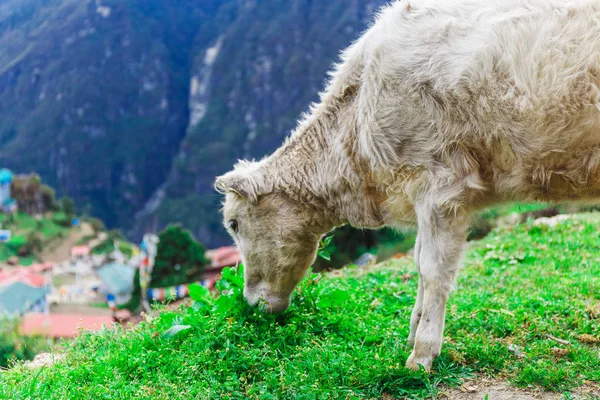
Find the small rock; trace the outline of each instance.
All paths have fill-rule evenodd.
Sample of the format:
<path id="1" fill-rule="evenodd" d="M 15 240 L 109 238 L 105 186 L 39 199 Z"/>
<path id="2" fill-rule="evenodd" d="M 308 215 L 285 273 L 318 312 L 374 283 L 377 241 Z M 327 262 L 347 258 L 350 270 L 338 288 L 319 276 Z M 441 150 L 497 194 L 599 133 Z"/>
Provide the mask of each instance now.
<path id="1" fill-rule="evenodd" d="M 459 389 L 461 391 L 465 393 L 474 393 L 478 391 L 478 388 L 475 386 L 470 385 L 466 384 L 463 384 Z"/>
<path id="2" fill-rule="evenodd" d="M 375 264 L 377 261 L 377 257 L 374 255 L 370 253 L 366 253 L 362 255 L 355 261 L 355 265 L 359 267 L 366 267 Z"/>
<path id="3" fill-rule="evenodd" d="M 40 368 L 46 366 L 50 366 L 57 362 L 61 361 L 65 356 L 64 354 L 46 353 L 41 353 L 36 355 L 33 360 L 28 362 L 24 364 L 27 368 Z"/>
<path id="4" fill-rule="evenodd" d="M 525 358 L 526 356 L 526 354 L 522 353 L 519 347 L 513 344 L 508 345 L 508 347 L 509 351 L 514 353 L 517 357 L 521 358 Z"/>
<path id="5" fill-rule="evenodd" d="M 557 225 L 561 222 L 567 220 L 572 219 L 572 216 L 568 214 L 561 214 L 553 217 L 545 217 L 539 218 L 534 220 L 533 224 L 536 226 L 545 225 L 551 227 L 553 227 Z"/>

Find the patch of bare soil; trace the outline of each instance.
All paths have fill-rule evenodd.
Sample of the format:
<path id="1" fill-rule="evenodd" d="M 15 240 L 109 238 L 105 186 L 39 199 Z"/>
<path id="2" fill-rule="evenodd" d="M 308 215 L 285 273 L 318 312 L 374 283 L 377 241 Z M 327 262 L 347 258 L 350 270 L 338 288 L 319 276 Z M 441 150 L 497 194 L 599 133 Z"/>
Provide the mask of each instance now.
<path id="1" fill-rule="evenodd" d="M 44 262 L 61 262 L 69 260 L 71 256 L 71 248 L 76 245 L 83 237 L 91 235 L 94 232 L 92 226 L 88 223 L 82 223 L 79 229 L 72 229 L 69 233 L 68 237 L 57 246 L 53 248 L 49 248 L 44 250 L 40 257 Z"/>
<path id="2" fill-rule="evenodd" d="M 559 393 L 528 389 L 523 389 L 512 386 L 510 383 L 504 381 L 492 380 L 481 378 L 474 380 L 465 382 L 460 388 L 449 388 L 437 398 L 452 400 L 553 400 L 558 400 L 564 398 L 563 394 Z M 584 400 L 593 399 L 600 399 L 600 385 L 592 382 L 585 382 L 587 383 L 583 386 L 571 391 L 572 399 L 580 399 Z"/>

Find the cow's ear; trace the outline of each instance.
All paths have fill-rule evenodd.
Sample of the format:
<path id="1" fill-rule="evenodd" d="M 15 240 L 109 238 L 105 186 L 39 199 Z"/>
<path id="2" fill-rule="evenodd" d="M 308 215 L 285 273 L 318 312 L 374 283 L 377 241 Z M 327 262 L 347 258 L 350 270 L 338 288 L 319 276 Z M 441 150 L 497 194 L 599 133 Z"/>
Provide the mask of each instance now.
<path id="1" fill-rule="evenodd" d="M 216 190 L 223 194 L 234 193 L 255 203 L 258 201 L 258 197 L 265 192 L 264 181 L 260 170 L 257 163 L 245 162 L 240 162 L 235 167 L 235 169 L 217 178 L 214 185 Z"/>
<path id="2" fill-rule="evenodd" d="M 233 171 L 217 178 L 215 182 L 215 189 L 220 193 L 225 194 L 230 193 L 234 193 L 242 197 L 249 197 L 252 192 L 251 183 L 248 177 L 242 175 Z"/>

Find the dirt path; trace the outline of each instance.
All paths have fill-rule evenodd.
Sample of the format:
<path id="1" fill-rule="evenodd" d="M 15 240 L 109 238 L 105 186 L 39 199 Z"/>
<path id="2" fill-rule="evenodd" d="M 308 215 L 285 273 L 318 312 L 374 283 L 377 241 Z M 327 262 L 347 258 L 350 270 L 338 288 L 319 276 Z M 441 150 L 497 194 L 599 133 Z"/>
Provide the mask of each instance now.
<path id="1" fill-rule="evenodd" d="M 479 400 L 483 399 L 490 400 L 557 400 L 565 398 L 562 393 L 554 393 L 542 391 L 536 391 L 528 389 L 521 389 L 511 385 L 507 382 L 481 378 L 471 381 L 467 381 L 459 388 L 447 389 L 439 399 L 462 400 Z M 574 389 L 571 393 L 573 399 L 580 399 L 584 400 L 600 398 L 600 387 L 593 383 L 587 382 L 584 386 Z"/>
<path id="2" fill-rule="evenodd" d="M 92 249 L 98 246 L 108 238 L 108 234 L 105 232 L 100 232 L 96 238 L 92 240 L 88 243 L 88 246 Z"/>
<path id="3" fill-rule="evenodd" d="M 43 262 L 61 262 L 69 260 L 71 256 L 71 248 L 76 245 L 83 237 L 91 235 L 95 232 L 89 223 L 82 223 L 79 229 L 72 229 L 67 238 L 59 243 L 57 247 L 44 249 L 44 250 L 40 257 Z"/>
<path id="4" fill-rule="evenodd" d="M 569 391 L 568 397 L 562 393 L 543 391 L 538 389 L 524 388 L 519 388 L 506 381 L 481 377 L 477 377 L 471 380 L 466 380 L 462 386 L 458 388 L 447 388 L 438 395 L 430 400 L 561 400 L 565 399 L 580 400 L 593 400 L 600 399 L 600 384 L 595 382 L 585 381 L 583 386 L 573 389 Z M 385 394 L 380 398 L 383 400 L 396 400 L 401 399 Z"/>

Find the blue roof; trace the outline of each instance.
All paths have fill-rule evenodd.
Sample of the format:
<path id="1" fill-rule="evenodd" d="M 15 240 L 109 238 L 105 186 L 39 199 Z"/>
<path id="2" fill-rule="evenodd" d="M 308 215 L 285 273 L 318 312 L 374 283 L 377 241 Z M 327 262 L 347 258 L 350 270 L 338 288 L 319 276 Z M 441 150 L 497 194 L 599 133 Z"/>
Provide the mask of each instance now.
<path id="1" fill-rule="evenodd" d="M 31 307 L 41 301 L 46 296 L 47 290 L 43 288 L 36 288 L 21 282 L 13 282 L 15 283 L 0 287 L 0 314 L 7 314 L 12 315 L 14 314 L 21 315 L 28 311 Z"/>
<path id="2" fill-rule="evenodd" d="M 133 289 L 133 282 L 135 274 L 135 270 L 129 266 L 117 263 L 110 263 L 100 268 L 97 272 L 103 282 L 112 294 L 124 294 L 131 293 Z"/>
<path id="3" fill-rule="evenodd" d="M 8 183 L 12 182 L 12 178 L 13 176 L 11 171 L 5 168 L 1 169 L 0 170 L 0 183 Z"/>

